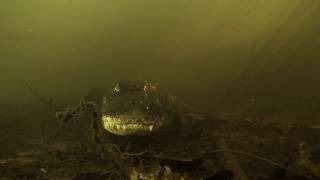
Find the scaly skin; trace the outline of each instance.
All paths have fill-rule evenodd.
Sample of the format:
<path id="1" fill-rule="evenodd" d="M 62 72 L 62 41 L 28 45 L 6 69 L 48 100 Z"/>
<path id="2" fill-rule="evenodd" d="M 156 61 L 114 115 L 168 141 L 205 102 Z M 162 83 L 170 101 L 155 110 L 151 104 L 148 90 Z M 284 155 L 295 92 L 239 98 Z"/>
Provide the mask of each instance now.
<path id="1" fill-rule="evenodd" d="M 111 92 L 108 93 L 102 90 L 96 90 L 90 93 L 86 100 L 93 101 L 102 107 L 101 117 L 102 115 L 102 128 L 112 134 L 120 136 L 137 135 L 148 135 L 166 129 L 179 119 L 175 103 L 175 98 L 167 94 L 161 93 L 158 88 L 145 81 L 128 81 L 124 82 L 118 82 L 114 87 Z"/>

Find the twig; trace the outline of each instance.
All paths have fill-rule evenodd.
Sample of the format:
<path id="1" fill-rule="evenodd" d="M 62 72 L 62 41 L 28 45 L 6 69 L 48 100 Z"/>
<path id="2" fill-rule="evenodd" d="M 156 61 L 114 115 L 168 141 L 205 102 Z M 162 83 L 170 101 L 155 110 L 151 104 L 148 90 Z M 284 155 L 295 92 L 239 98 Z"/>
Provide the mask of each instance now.
<path id="1" fill-rule="evenodd" d="M 303 174 L 297 172 L 280 164 L 267 159 L 256 155 L 244 152 L 231 150 L 227 149 L 217 149 L 219 150 L 215 150 L 204 153 L 205 154 L 223 153 L 228 152 L 226 153 L 231 153 L 245 156 L 250 158 L 255 159 L 262 161 L 266 163 L 282 169 L 292 174 L 297 176 L 306 178 L 307 179 L 313 179 Z"/>
<path id="2" fill-rule="evenodd" d="M 56 112 L 56 117 L 60 119 L 61 119 L 62 123 L 64 123 L 75 117 L 80 115 L 81 113 L 89 111 L 92 112 L 96 111 L 100 111 L 100 109 L 97 104 L 96 104 L 93 102 L 86 101 L 82 99 L 81 100 L 79 105 L 73 107 L 69 107 L 64 110 L 65 111 L 60 111 Z"/>
<path id="3" fill-rule="evenodd" d="M 78 106 L 66 108 L 66 110 L 64 111 L 56 112 L 56 117 L 60 119 L 61 120 L 60 124 L 60 128 L 62 128 L 66 122 L 73 118 L 73 117 L 78 116 L 82 113 L 85 112 L 90 112 L 91 114 L 91 125 L 94 131 L 93 132 L 93 139 L 95 142 L 100 144 L 102 133 L 102 128 L 101 111 L 101 107 L 99 107 L 96 103 L 88 101 L 82 100 L 81 98 L 80 103 Z"/>
<path id="4" fill-rule="evenodd" d="M 39 101 L 45 104 L 51 108 L 55 108 L 53 109 L 58 110 L 64 109 L 62 108 L 53 102 L 52 99 L 48 98 L 46 98 L 39 93 L 29 85 L 30 84 L 25 81 L 24 81 L 22 82 L 25 87 L 35 96 L 37 97 Z"/>
<path id="5" fill-rule="evenodd" d="M 182 147 L 175 148 L 174 152 L 179 152 L 184 151 L 190 149 L 190 147 L 193 147 L 197 144 L 203 142 L 207 142 L 207 141 L 212 139 L 209 137 L 202 137 L 204 138 L 200 138 L 197 140 L 193 141 Z"/>
<path id="6" fill-rule="evenodd" d="M 299 146 L 299 153 L 301 161 L 303 166 L 311 172 L 313 176 L 317 177 L 315 178 L 320 178 L 320 168 L 316 167 L 318 166 L 314 164 L 308 157 L 307 153 L 305 149 L 306 143 L 301 143 Z"/>
<path id="7" fill-rule="evenodd" d="M 274 113 L 288 109 L 293 108 L 302 104 L 308 103 L 308 102 L 316 100 L 319 97 L 315 96 L 306 96 L 308 97 L 304 97 L 300 99 L 295 100 L 286 104 L 281 105 L 277 106 L 273 109 L 271 109 L 270 113 Z"/>
<path id="8" fill-rule="evenodd" d="M 220 151 L 215 151 L 216 153 L 219 152 L 221 153 L 221 155 L 217 157 L 221 162 L 223 166 L 227 169 L 231 170 L 235 173 L 236 179 L 243 180 L 249 180 L 249 178 L 248 177 L 239 164 L 231 154 L 227 152 L 230 151 L 230 150 L 226 142 L 223 138 L 219 137 L 217 137 L 216 140 L 216 147 L 219 149 L 225 149 L 224 151 L 220 150 Z"/>
<path id="9" fill-rule="evenodd" d="M 22 158 L 11 158 L 9 159 L 0 159 L 0 163 L 1 165 L 5 165 L 11 163 L 15 163 L 21 165 L 21 166 L 30 164 L 36 161 L 34 159 Z"/>

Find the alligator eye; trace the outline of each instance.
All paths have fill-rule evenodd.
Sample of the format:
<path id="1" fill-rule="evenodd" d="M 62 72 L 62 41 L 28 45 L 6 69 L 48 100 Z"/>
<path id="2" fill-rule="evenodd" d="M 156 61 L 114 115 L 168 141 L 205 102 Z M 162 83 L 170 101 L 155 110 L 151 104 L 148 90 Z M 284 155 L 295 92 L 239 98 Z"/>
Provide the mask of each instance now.
<path id="1" fill-rule="evenodd" d="M 122 92 L 122 86 L 121 82 L 117 82 L 117 85 L 116 83 L 112 90 L 113 93 L 115 94 L 119 94 L 120 92 L 121 90 Z"/>

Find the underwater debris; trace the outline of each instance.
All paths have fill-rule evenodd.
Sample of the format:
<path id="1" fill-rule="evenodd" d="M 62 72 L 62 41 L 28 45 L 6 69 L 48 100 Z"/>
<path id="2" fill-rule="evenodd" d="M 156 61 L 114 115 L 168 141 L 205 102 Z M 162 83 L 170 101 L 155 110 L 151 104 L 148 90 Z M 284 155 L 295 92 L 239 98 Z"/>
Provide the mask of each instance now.
<path id="1" fill-rule="evenodd" d="M 53 132 L 46 134 L 45 142 L 34 141 L 29 150 L 24 149 L 19 152 L 15 152 L 15 156 L 1 158 L 0 169 L 0 177 L 8 177 L 12 178 L 25 177 L 51 179 L 57 178 L 74 179 L 130 179 L 147 178 L 200 179 L 206 179 L 239 177 L 239 174 L 248 179 L 269 178 L 294 179 L 292 178 L 312 179 L 310 170 L 306 171 L 307 167 L 296 164 L 300 157 L 296 157 L 298 144 L 305 139 L 304 135 L 315 131 L 307 131 L 298 125 L 288 122 L 284 122 L 280 119 L 260 118 L 255 121 L 246 121 L 245 117 L 226 113 L 222 115 L 212 116 L 195 112 L 182 114 L 180 128 L 163 136 L 150 135 L 139 137 L 122 136 L 115 138 L 111 136 L 105 136 L 98 141 L 93 141 L 80 137 L 85 133 L 92 133 L 92 131 L 83 131 L 95 126 L 90 121 L 99 122 L 99 111 L 100 107 L 98 103 L 81 100 L 79 105 L 57 113 L 63 127 L 49 128 Z M 84 130 L 79 129 L 83 122 L 90 122 L 84 126 Z M 32 161 L 21 163 L 20 159 L 27 159 Z M 70 126 L 80 131 L 70 131 Z M 20 141 L 32 141 L 26 138 Z M 225 161 L 234 161 L 231 165 Z M 307 160 L 312 158 L 307 155 Z M 17 148 L 19 143 L 15 143 Z M 249 118 L 256 119 L 254 116 Z M 28 171 L 35 172 L 30 174 Z"/>
<path id="2" fill-rule="evenodd" d="M 224 168 L 233 172 L 234 174 L 234 178 L 241 180 L 249 180 L 249 178 L 239 164 L 232 155 L 232 154 L 227 152 L 230 151 L 226 141 L 222 138 L 221 137 L 217 137 L 215 141 L 216 141 L 216 147 L 219 149 L 223 149 L 228 151 L 223 152 L 219 155 L 217 157 L 220 161 Z"/>
<path id="3" fill-rule="evenodd" d="M 307 152 L 306 147 L 307 146 L 305 142 L 303 142 L 299 144 L 299 149 L 300 161 L 303 166 L 317 179 L 320 179 L 320 165 L 317 165 L 313 163 L 310 159 L 311 154 Z"/>
<path id="4" fill-rule="evenodd" d="M 43 96 L 37 91 L 32 87 L 30 86 L 28 82 L 24 81 L 22 82 L 23 84 L 31 93 L 32 94 L 36 97 L 37 97 L 38 100 L 49 107 L 49 108 L 53 108 L 55 110 L 59 110 L 64 109 L 58 105 L 50 98 L 46 98 Z"/>

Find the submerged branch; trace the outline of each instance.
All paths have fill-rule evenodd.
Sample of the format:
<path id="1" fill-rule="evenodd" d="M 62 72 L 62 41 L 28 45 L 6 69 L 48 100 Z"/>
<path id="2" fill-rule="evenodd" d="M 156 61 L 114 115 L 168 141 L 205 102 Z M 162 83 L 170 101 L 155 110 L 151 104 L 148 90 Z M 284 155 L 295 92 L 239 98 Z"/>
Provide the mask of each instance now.
<path id="1" fill-rule="evenodd" d="M 310 160 L 308 156 L 309 156 L 305 149 L 306 143 L 301 143 L 299 146 L 299 152 L 300 158 L 302 165 L 312 173 L 312 175 L 316 177 L 316 178 L 320 178 L 320 166 L 319 166 L 315 164 Z"/>
<path id="2" fill-rule="evenodd" d="M 28 82 L 24 81 L 22 82 L 25 87 L 36 97 L 37 97 L 38 100 L 44 104 L 46 104 L 48 107 L 53 108 L 56 110 L 59 110 L 64 109 L 58 105 L 55 103 L 54 103 L 52 99 L 48 98 L 46 98 L 43 96 L 33 88 L 30 86 Z"/>
<path id="3" fill-rule="evenodd" d="M 60 111 L 56 112 L 56 117 L 60 119 L 61 119 L 62 123 L 64 123 L 73 118 L 80 115 L 81 113 L 89 111 L 92 112 L 100 112 L 100 108 L 96 103 L 83 100 L 84 99 L 81 99 L 79 105 L 72 107 L 66 107 L 64 111 Z"/>
<path id="4" fill-rule="evenodd" d="M 232 150 L 226 149 L 219 149 L 217 150 L 213 150 L 206 153 L 205 154 L 225 153 L 229 153 L 236 154 L 248 157 L 254 159 L 262 161 L 266 163 L 274 166 L 284 170 L 290 173 L 299 177 L 302 177 L 308 179 L 313 179 L 305 175 L 295 171 L 280 164 L 265 158 L 260 156 L 245 152 Z"/>

